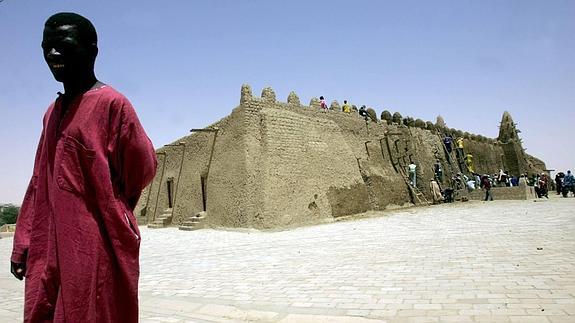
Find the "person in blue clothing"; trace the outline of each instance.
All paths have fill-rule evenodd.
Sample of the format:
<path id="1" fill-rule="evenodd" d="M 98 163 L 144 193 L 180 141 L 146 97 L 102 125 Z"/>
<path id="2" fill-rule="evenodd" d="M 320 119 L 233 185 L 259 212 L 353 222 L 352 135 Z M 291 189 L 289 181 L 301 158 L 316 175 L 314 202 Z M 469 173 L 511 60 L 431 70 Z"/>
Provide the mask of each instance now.
<path id="1" fill-rule="evenodd" d="M 443 138 L 443 142 L 448 153 L 450 153 L 452 152 L 452 148 L 453 138 L 452 139 L 451 135 L 447 135 Z"/>
<path id="2" fill-rule="evenodd" d="M 568 170 L 566 176 L 565 174 L 564 181 L 563 179 L 564 184 L 569 185 L 575 185 L 575 178 L 573 174 L 572 174 L 570 170 Z"/>
<path id="3" fill-rule="evenodd" d="M 575 196 L 575 178 L 573 174 L 572 174 L 570 170 L 568 170 L 567 173 L 563 179 L 563 183 L 562 188 L 563 192 L 563 196 L 566 198 L 570 190 Z"/>

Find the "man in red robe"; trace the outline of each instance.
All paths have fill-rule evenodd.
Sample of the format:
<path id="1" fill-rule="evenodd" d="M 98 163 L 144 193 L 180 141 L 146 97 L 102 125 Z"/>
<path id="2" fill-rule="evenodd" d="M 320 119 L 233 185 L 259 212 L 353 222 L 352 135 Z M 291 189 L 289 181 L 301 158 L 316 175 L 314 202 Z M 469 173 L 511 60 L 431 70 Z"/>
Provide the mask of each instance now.
<path id="1" fill-rule="evenodd" d="M 49 18 L 45 25 L 42 46 L 45 59 L 55 79 L 63 84 L 65 92 L 50 105 L 43 119 L 43 129 L 35 159 L 33 174 L 18 218 L 11 261 L 11 272 L 19 279 L 25 278 L 25 295 L 24 322 L 138 322 L 138 291 L 140 234 L 133 212 L 142 190 L 154 177 L 157 163 L 153 147 L 142 127 L 130 102 L 113 88 L 98 81 L 94 73 L 94 63 L 98 52 L 96 31 L 90 21 L 80 15 L 69 13 L 59 13 Z"/>

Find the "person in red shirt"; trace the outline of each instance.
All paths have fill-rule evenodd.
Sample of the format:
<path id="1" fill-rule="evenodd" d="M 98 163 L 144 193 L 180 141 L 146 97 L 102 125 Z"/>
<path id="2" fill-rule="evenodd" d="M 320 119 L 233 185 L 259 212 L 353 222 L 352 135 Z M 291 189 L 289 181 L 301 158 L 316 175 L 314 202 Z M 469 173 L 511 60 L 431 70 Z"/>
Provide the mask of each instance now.
<path id="1" fill-rule="evenodd" d="M 544 197 L 548 198 L 548 187 L 549 179 L 545 173 L 541 173 L 541 175 L 539 179 L 539 188 L 540 196 L 538 197 L 546 196 Z"/>
<path id="2" fill-rule="evenodd" d="M 328 107 L 324 97 L 322 96 L 320 96 L 320 108 L 326 111 L 327 111 Z"/>
<path id="3" fill-rule="evenodd" d="M 63 83 L 64 91 L 49 107 L 43 119 L 43 129 L 35 159 L 33 175 L 27 190 L 17 222 L 11 258 L 11 271 L 16 278 L 25 280 L 24 322 L 138 322 L 138 291 L 140 234 L 133 212 L 142 190 L 154 177 L 157 164 L 155 151 L 128 99 L 110 86 L 97 80 L 94 71 L 94 64 L 98 52 L 96 31 L 91 22 L 82 16 L 72 13 L 60 13 L 50 17 L 45 23 L 42 46 L 44 57 L 55 79 Z"/>
<path id="4" fill-rule="evenodd" d="M 489 201 L 487 200 L 493 201 L 493 199 L 490 189 L 491 191 L 491 182 L 488 176 L 484 174 L 481 180 L 481 186 L 485 191 L 485 197 L 484 201 Z"/>

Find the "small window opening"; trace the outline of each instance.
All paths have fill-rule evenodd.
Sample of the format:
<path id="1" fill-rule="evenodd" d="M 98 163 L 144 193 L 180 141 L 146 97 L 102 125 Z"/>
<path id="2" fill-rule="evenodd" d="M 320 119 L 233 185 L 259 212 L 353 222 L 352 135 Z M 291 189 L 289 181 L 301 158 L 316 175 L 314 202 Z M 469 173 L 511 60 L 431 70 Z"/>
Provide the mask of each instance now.
<path id="1" fill-rule="evenodd" d="M 168 202 L 168 206 L 169 208 L 173 208 L 173 178 L 169 178 L 167 181 L 167 186 Z"/>
<path id="2" fill-rule="evenodd" d="M 206 178 L 203 176 L 202 175 L 200 179 L 201 183 L 201 193 L 202 199 L 203 211 L 207 211 L 206 208 Z"/>

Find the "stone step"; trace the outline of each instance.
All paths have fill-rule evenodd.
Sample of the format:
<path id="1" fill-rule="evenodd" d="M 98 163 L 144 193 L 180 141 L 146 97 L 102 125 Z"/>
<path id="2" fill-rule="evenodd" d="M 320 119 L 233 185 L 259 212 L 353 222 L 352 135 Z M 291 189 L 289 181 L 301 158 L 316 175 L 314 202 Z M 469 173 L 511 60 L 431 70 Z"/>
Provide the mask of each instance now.
<path id="1" fill-rule="evenodd" d="M 169 214 L 168 211 L 167 209 L 164 214 L 159 215 L 155 220 L 148 224 L 148 228 L 152 228 L 154 229 L 167 227 L 171 222 L 172 217 L 171 212 L 171 210 Z"/>
<path id="2" fill-rule="evenodd" d="M 191 226 L 195 226 L 200 223 L 198 222 L 185 221 L 180 225 Z"/>
<path id="3" fill-rule="evenodd" d="M 204 227 L 201 223 L 207 214 L 205 211 L 203 211 L 196 214 L 197 215 L 187 217 L 184 221 L 179 227 L 180 230 L 189 231 L 197 230 L 202 228 Z"/>
<path id="4" fill-rule="evenodd" d="M 199 223 L 195 222 L 183 221 L 185 222 L 181 223 L 181 226 L 194 226 L 194 227 L 199 225 Z"/>
<path id="5" fill-rule="evenodd" d="M 193 231 L 201 229 L 200 227 L 190 226 L 184 226 L 182 225 L 178 227 L 179 230 L 186 231 Z"/>

